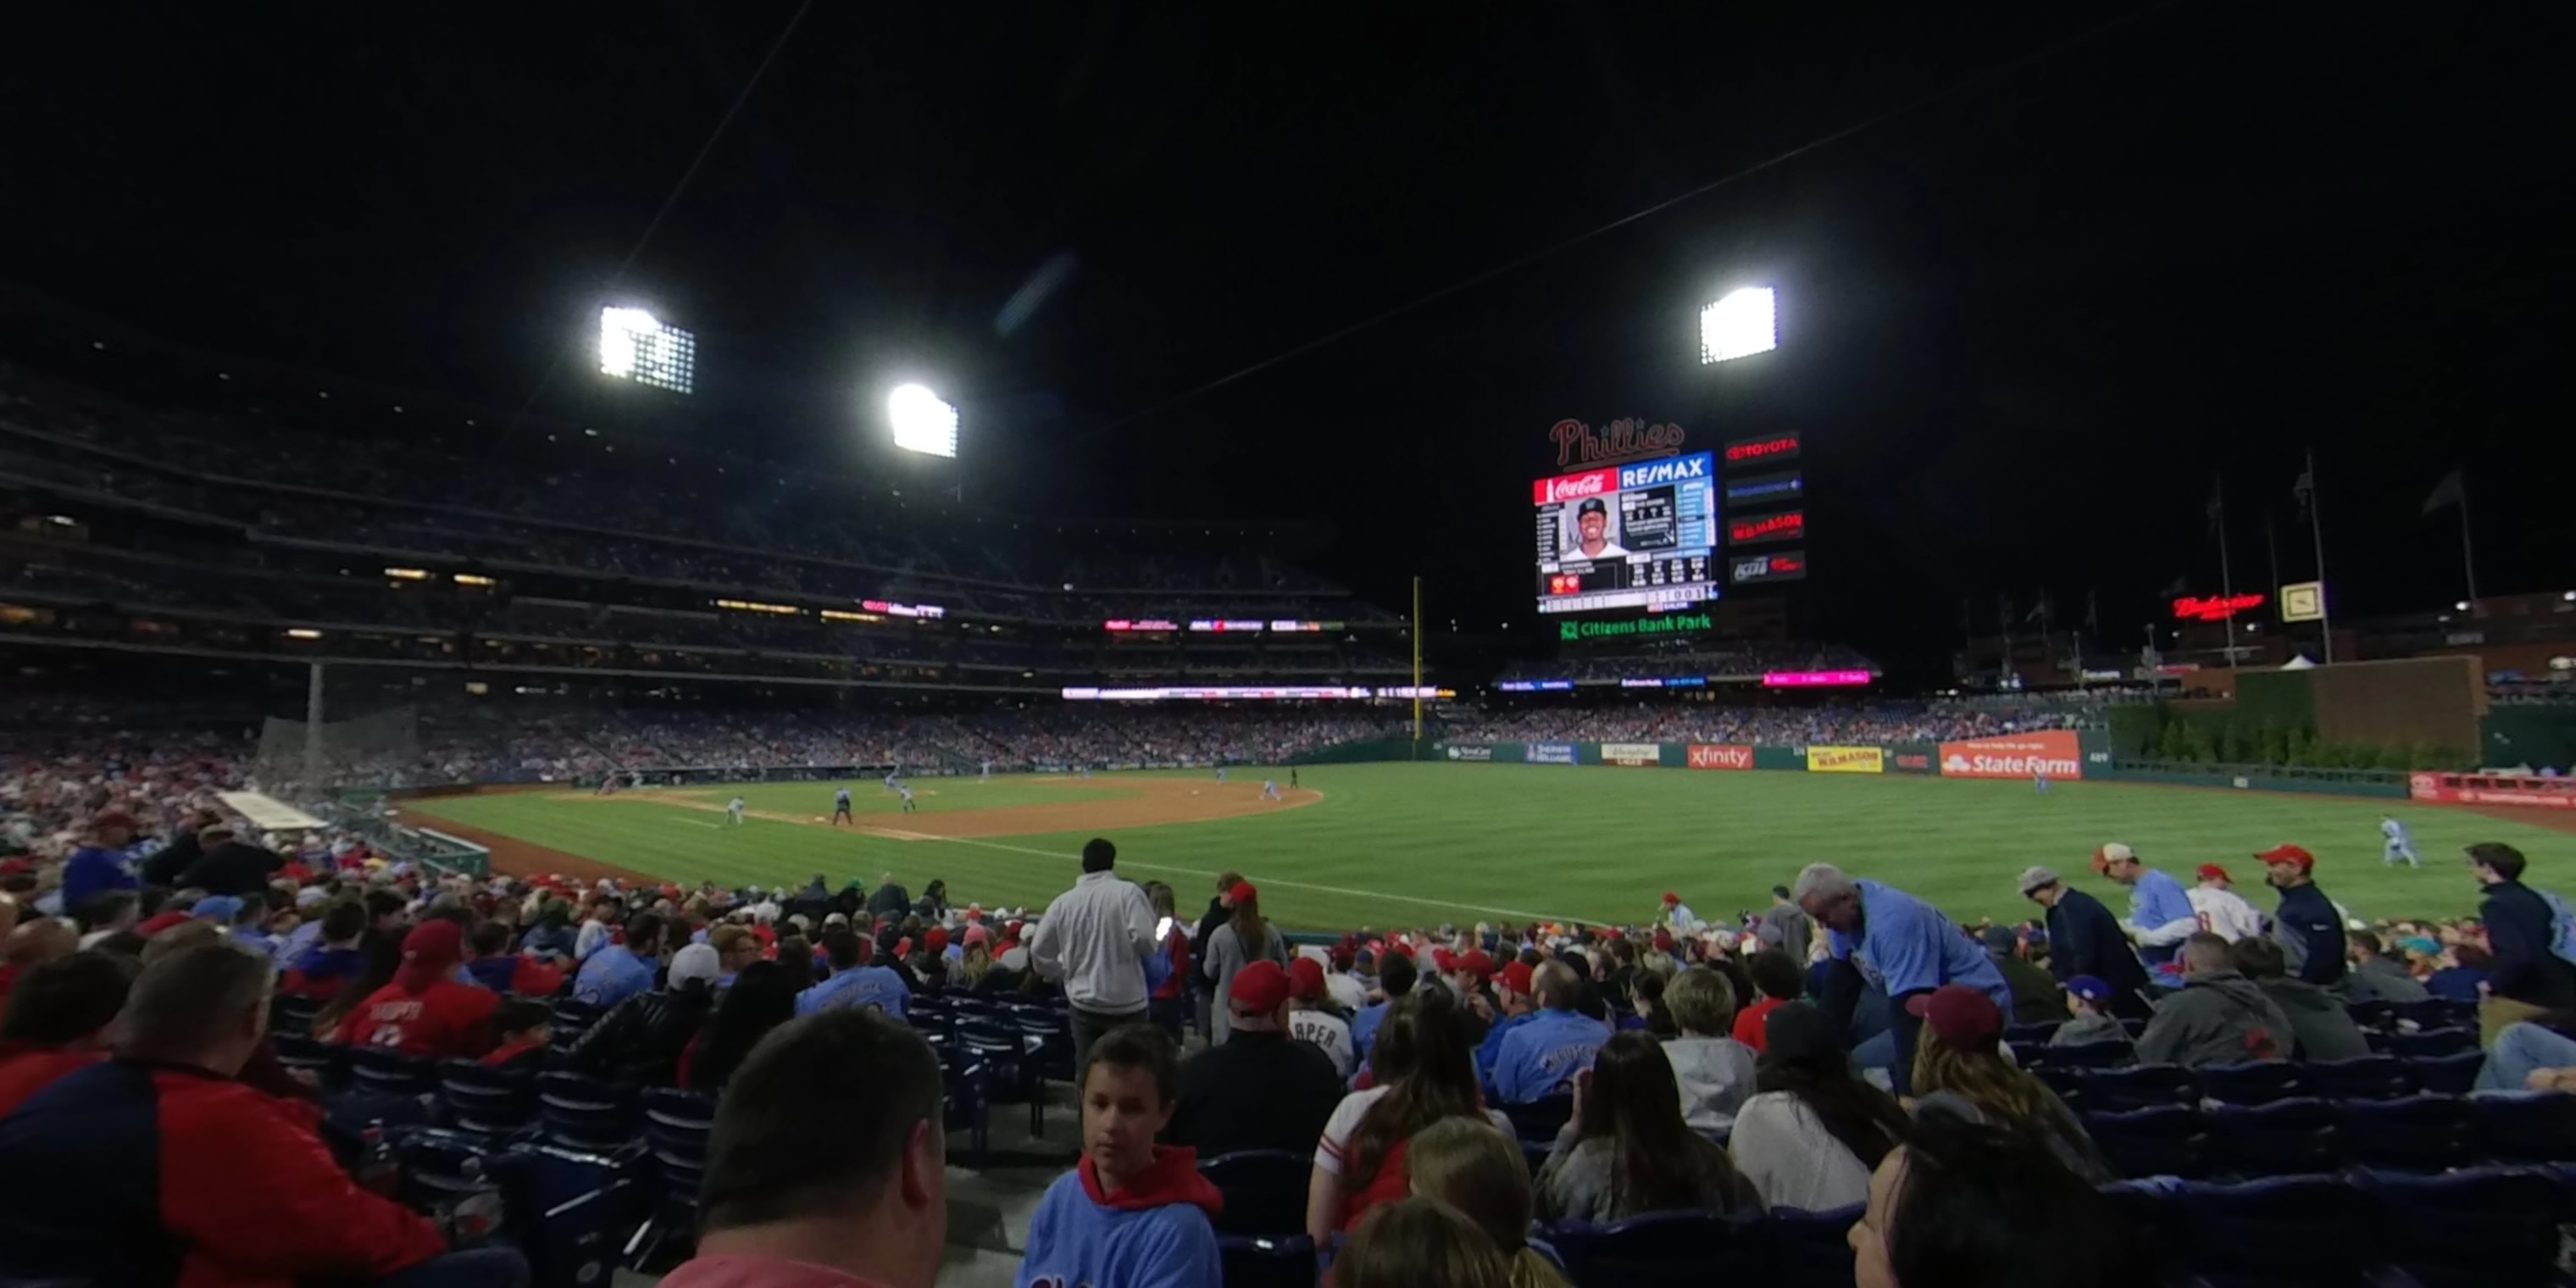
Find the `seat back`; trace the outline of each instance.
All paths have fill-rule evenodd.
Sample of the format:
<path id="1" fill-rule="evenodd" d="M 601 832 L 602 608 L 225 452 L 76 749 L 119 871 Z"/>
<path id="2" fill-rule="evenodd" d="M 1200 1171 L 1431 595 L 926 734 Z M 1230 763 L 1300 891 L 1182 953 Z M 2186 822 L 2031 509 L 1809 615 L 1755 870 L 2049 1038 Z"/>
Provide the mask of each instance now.
<path id="1" fill-rule="evenodd" d="M 2081 1119 L 2094 1142 L 2119 1176 L 2134 1178 L 2157 1176 L 2204 1177 L 2213 1172 L 2214 1149 L 2211 1124 L 2197 1109 L 2173 1104 L 2126 1111 L 2084 1114 Z"/>
<path id="2" fill-rule="evenodd" d="M 2258 1106 L 2220 1105 L 2207 1114 L 2223 1167 L 2245 1177 L 2273 1177 L 2331 1172 L 2341 1166 L 2345 1157 L 2344 1117 L 2336 1106 L 2317 1099 L 2289 1099 Z"/>
<path id="3" fill-rule="evenodd" d="M 1758 1218 L 1729 1218 L 1703 1212 L 1645 1214 L 1605 1227 L 1569 1225 L 1555 1227 L 1548 1238 L 1565 1261 L 1570 1278 L 1577 1284 L 1672 1284 L 1684 1282 L 1716 1283 L 1761 1276 L 1770 1261 L 1771 1238 L 1768 1224 Z"/>
<path id="4" fill-rule="evenodd" d="M 282 993 L 272 998 L 269 1016 L 269 1027 L 272 1034 L 310 1037 L 322 1004 L 321 999 L 297 994 Z"/>
<path id="5" fill-rule="evenodd" d="M 2187 1258 L 2194 1272 L 2249 1282 L 2347 1286 L 2368 1281 L 2388 1260 L 2379 1232 L 2386 1216 L 2379 1201 L 2348 1181 L 2328 1176 L 2295 1176 L 2232 1183 L 2176 1182 L 2175 1194 L 2188 1219 L 2162 1227 L 2165 1232 L 2188 1240 Z"/>
<path id="6" fill-rule="evenodd" d="M 2478 1049 L 2476 1029 L 2464 1027 L 2431 1028 L 2416 1033 L 2396 1032 L 2388 1034 L 2385 1039 L 2385 1052 L 2402 1057 L 2444 1056 Z"/>
<path id="7" fill-rule="evenodd" d="M 1318 1277 L 1315 1250 L 1312 1240 L 1301 1234 L 1285 1238 L 1221 1235 L 1218 1242 L 1222 1263 L 1222 1281 L 1226 1288 L 1314 1288 Z"/>
<path id="8" fill-rule="evenodd" d="M 2508 1167 L 2485 1167 L 2432 1176 L 2366 1172 L 2357 1178 L 2364 1189 L 2380 1197 L 2390 1218 L 2387 1234 L 2393 1260 L 2402 1269 L 2431 1284 L 2531 1284 L 2551 1282 L 2558 1251 L 2557 1211 L 2563 1200 L 2556 1182 L 2540 1172 Z"/>
<path id="9" fill-rule="evenodd" d="M 630 1092 L 591 1076 L 564 1071 L 548 1071 L 537 1076 L 539 1115 L 547 1140 L 566 1149 L 613 1155 L 633 1144 L 636 1117 Z"/>
<path id="10" fill-rule="evenodd" d="M 2135 1060 L 2136 1052 L 2133 1043 L 2113 1039 L 2104 1041 L 2038 1048 L 2038 1062 L 2048 1066 L 2094 1069 L 2114 1067 Z"/>
<path id="11" fill-rule="evenodd" d="M 1772 1273 L 1763 1280 L 1767 1288 L 1847 1288 L 1853 1281 L 1854 1263 L 1848 1237 L 1851 1225 L 1861 1217 L 1866 1204 L 1813 1212 L 1792 1208 L 1774 1209 L 1768 1220 L 1771 1243 Z"/>
<path id="12" fill-rule="evenodd" d="M 2088 1108 L 2096 1112 L 2113 1112 L 2166 1105 L 2196 1105 L 2200 1097 L 2198 1082 L 2191 1071 L 2175 1065 L 2145 1065 L 2119 1069 L 2092 1069 L 2082 1082 Z"/>
<path id="13" fill-rule="evenodd" d="M 2335 1061 L 2311 1061 L 2302 1066 L 2308 1094 L 2330 1100 L 2383 1100 L 2400 1098 L 2414 1093 L 2417 1084 L 2405 1063 L 2386 1055 L 2371 1055 Z"/>
<path id="14" fill-rule="evenodd" d="M 1200 1172 L 1225 1195 L 1224 1210 L 1216 1222 L 1219 1233 L 1284 1238 L 1302 1233 L 1312 1164 L 1308 1155 L 1286 1150 L 1237 1151 L 1200 1162 Z"/>
<path id="15" fill-rule="evenodd" d="M 2483 1149 L 2497 1157 L 2547 1163 L 2576 1163 L 2576 1094 L 2519 1092 L 2487 1092 L 2468 1101 L 2479 1126 Z"/>
<path id="16" fill-rule="evenodd" d="M 1504 1114 L 1514 1125 L 1516 1134 L 1521 1140 L 1542 1142 L 1553 1141 L 1572 1116 L 1574 1100 L 1570 1094 L 1555 1094 L 1527 1103 L 1502 1106 Z"/>
<path id="17" fill-rule="evenodd" d="M 2483 1052 L 2474 1049 L 2445 1055 L 2408 1057 L 2401 1062 L 2412 1081 L 2426 1092 L 2450 1095 L 2466 1095 L 2475 1089 L 2476 1080 L 2486 1060 Z"/>
<path id="18" fill-rule="evenodd" d="M 410 1097 L 427 1094 L 437 1086 L 437 1070 L 431 1062 L 384 1048 L 352 1047 L 347 1051 L 353 1089 L 381 1095 Z"/>
<path id="19" fill-rule="evenodd" d="M 2373 1166 L 2403 1169 L 2437 1171 L 2469 1162 L 2477 1145 L 2478 1127 L 2465 1098 L 2436 1095 L 2420 1095 L 2387 1101 L 2356 1101 L 2345 1104 L 2348 1155 L 2356 1161 Z"/>
<path id="20" fill-rule="evenodd" d="M 439 1065 L 440 1094 L 449 1122 L 461 1130 L 487 1135 L 504 1134 L 526 1125 L 536 1114 L 535 1078 L 530 1074 L 485 1068 L 473 1060 L 457 1059 Z"/>
<path id="21" fill-rule="evenodd" d="M 2206 1098 L 2232 1104 L 2252 1105 L 2269 1103 L 2306 1094 L 2303 1065 L 2287 1061 L 2257 1061 L 2247 1063 L 2202 1067 L 2196 1071 L 2202 1094 Z"/>

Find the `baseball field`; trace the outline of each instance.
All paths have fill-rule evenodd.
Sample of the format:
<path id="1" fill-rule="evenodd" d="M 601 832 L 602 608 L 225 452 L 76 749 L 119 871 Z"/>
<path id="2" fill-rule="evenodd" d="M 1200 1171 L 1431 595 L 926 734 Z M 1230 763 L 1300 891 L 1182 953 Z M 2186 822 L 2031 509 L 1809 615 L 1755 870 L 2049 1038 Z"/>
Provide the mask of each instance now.
<path id="1" fill-rule="evenodd" d="M 2494 839 L 2529 855 L 2537 884 L 2576 888 L 2576 839 L 2566 820 L 2535 811 L 2478 812 L 2397 802 L 2096 782 L 2061 782 L 2043 798 L 2026 782 L 1835 774 L 1646 772 L 1616 768 L 1396 763 L 1307 768 L 1281 802 L 1260 799 L 1264 770 L 1236 769 L 1222 786 L 1207 772 L 918 779 L 913 813 L 877 781 L 853 782 L 854 825 L 831 824 L 834 783 L 756 784 L 649 790 L 602 798 L 584 792 L 514 791 L 413 801 L 408 820 L 492 845 L 501 871 L 620 872 L 689 883 L 796 885 L 821 872 L 834 888 L 892 873 L 913 893 L 943 877 L 956 903 L 1040 906 L 1073 882 L 1082 843 L 1103 835 L 1119 844 L 1121 873 L 1174 886 L 1185 911 L 1202 906 L 1219 871 L 1241 871 L 1261 887 L 1266 912 L 1292 929 L 1540 919 L 1643 921 L 1669 889 L 1710 919 L 1761 906 L 1806 863 L 1826 860 L 1924 896 L 1959 919 L 2028 917 L 2013 880 L 2022 867 L 2043 863 L 2117 901 L 2117 891 L 2088 869 L 2095 846 L 2121 840 L 2188 883 L 2196 864 L 2218 861 L 2261 906 L 2270 906 L 2252 851 L 2293 841 L 2318 855 L 2317 883 L 2360 917 L 2472 912 L 2478 895 L 2458 856 L 2463 845 Z M 2412 828 L 2423 869 L 2384 868 L 2378 823 L 2390 811 Z M 723 807 L 739 793 L 747 820 L 730 824 Z"/>

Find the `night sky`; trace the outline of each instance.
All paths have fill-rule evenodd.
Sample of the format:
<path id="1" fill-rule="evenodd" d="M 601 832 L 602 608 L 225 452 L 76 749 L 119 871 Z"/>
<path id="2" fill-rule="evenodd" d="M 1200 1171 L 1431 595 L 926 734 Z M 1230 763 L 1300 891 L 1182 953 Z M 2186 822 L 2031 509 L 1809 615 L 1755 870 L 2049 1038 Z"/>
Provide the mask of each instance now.
<path id="1" fill-rule="evenodd" d="M 1329 518 L 1325 568 L 1391 606 L 1424 574 L 1430 615 L 1531 630 L 1527 479 L 1556 471 L 1544 434 L 1559 417 L 1680 423 L 1696 447 L 1785 428 L 1807 434 L 1814 580 L 1795 590 L 1808 625 L 1904 666 L 1945 656 L 1967 601 L 1980 627 L 2047 590 L 2065 626 L 2098 591 L 2104 636 L 2126 648 L 2170 581 L 2217 591 L 2205 505 L 2223 471 L 2239 589 L 2262 587 L 2269 510 L 2287 579 L 2309 573 L 2309 540 L 2289 490 L 2304 448 L 2317 450 L 2340 612 L 2423 610 L 2462 593 L 2457 519 L 2417 511 L 2444 471 L 2466 465 L 2487 594 L 2576 587 L 2568 371 L 2576 281 L 2576 118 L 2542 9 L 2217 6 L 1877 14 L 1704 5 L 1178 11 L 1172 6 L 869 6 L 817 3 L 614 293 L 702 336 L 694 431 L 728 447 L 860 477 L 921 468 L 886 458 L 878 412 L 887 385 L 919 378 L 962 405 L 970 499 L 1034 515 Z M 582 344 L 617 268 L 797 6 L 741 0 L 722 5 L 47 6 L 8 18 L 0 277 L 194 344 L 514 409 L 562 357 L 539 415 L 601 415 Z M 1717 369 L 1697 365 L 1697 307 L 1747 282 L 1781 292 L 1781 350 Z M 1212 382 L 1864 122 L 1867 128 L 1204 392 Z M 1041 275 L 1061 285 L 1005 312 Z"/>

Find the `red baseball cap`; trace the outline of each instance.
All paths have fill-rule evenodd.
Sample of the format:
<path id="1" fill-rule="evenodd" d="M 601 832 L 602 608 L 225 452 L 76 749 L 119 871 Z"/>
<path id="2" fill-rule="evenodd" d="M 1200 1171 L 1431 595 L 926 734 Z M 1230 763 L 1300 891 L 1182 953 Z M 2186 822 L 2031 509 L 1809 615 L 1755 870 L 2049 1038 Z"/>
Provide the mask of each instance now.
<path id="1" fill-rule="evenodd" d="M 1235 884 L 1228 892 L 1228 899 L 1236 904 L 1257 900 L 1257 890 L 1250 882 L 1244 881 Z"/>
<path id="2" fill-rule="evenodd" d="M 1231 983 L 1229 993 L 1230 1005 L 1236 1013 L 1265 1015 L 1275 1011 L 1291 996 L 1291 984 L 1288 974 L 1275 962 L 1261 959 L 1238 970 Z"/>
<path id="3" fill-rule="evenodd" d="M 2196 870 L 2197 877 L 2202 880 L 2233 880 L 2224 868 L 2214 863 L 2206 863 L 2199 866 Z"/>
<path id="4" fill-rule="evenodd" d="M 1310 957 L 1298 956 L 1290 962 L 1287 970 L 1291 997 L 1301 1001 L 1322 998 L 1326 993 L 1325 974 L 1321 963 Z"/>
<path id="5" fill-rule="evenodd" d="M 1504 965 L 1499 974 L 1499 978 L 1506 991 L 1525 996 L 1534 995 L 1533 978 L 1533 969 L 1524 962 L 1516 959 Z"/>
<path id="6" fill-rule="evenodd" d="M 1652 947 L 1656 951 L 1669 953 L 1673 949 L 1675 941 L 1668 929 L 1659 926 L 1654 932 L 1650 942 Z"/>
<path id="7" fill-rule="evenodd" d="M 1994 1001 L 1983 992 L 1965 984 L 1947 984 L 1927 994 L 1916 995 L 1906 1002 L 1907 1012 L 1922 1019 L 1938 1040 L 1955 1047 L 1974 1047 L 1991 1044 L 2001 1036 L 2004 1016 Z"/>
<path id="8" fill-rule="evenodd" d="M 1662 903 L 1668 906 L 1680 904 L 1680 899 L 1677 893 L 1667 891 L 1662 896 Z"/>
<path id="9" fill-rule="evenodd" d="M 2254 855 L 2258 860 L 2267 864 L 2293 864 L 2303 872 L 2312 870 L 2315 860 L 2313 855 L 2302 847 L 2290 844 L 2284 844 Z"/>
<path id="10" fill-rule="evenodd" d="M 949 932 L 943 927 L 934 926 L 927 929 L 924 933 L 922 942 L 926 951 L 935 956 L 943 954 L 949 943 Z"/>
<path id="11" fill-rule="evenodd" d="M 184 910 L 176 910 L 161 913 L 138 924 L 135 929 L 138 936 L 147 939 L 163 931 L 185 924 L 193 919 L 190 913 Z"/>
<path id="12" fill-rule="evenodd" d="M 1494 971 L 1494 964 L 1489 956 L 1481 948 L 1469 950 L 1453 959 L 1452 967 L 1454 971 L 1472 974 L 1480 980 L 1490 978 Z"/>

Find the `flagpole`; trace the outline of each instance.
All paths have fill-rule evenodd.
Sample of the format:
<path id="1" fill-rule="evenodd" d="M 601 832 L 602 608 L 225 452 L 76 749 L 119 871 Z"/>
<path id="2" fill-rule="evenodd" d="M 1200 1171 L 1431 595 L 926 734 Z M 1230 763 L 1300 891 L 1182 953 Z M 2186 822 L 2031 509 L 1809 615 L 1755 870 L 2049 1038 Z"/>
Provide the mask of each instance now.
<path id="1" fill-rule="evenodd" d="M 2322 653 L 2324 664 L 2333 665 L 2334 655 L 2331 622 L 2331 597 L 2326 588 L 2326 568 L 2322 543 L 2321 501 L 2314 468 L 2313 449 L 2308 449 L 2306 456 L 2306 478 L 2308 486 L 2305 502 L 2310 516 L 2319 595 L 2320 624 L 2323 631 Z"/>
<path id="2" fill-rule="evenodd" d="M 2465 482 L 2465 470 L 2460 471 L 2459 506 L 2463 545 L 2464 568 L 2468 598 L 2474 611 L 2478 598 L 2478 593 L 2475 579 L 2470 514 Z"/>

